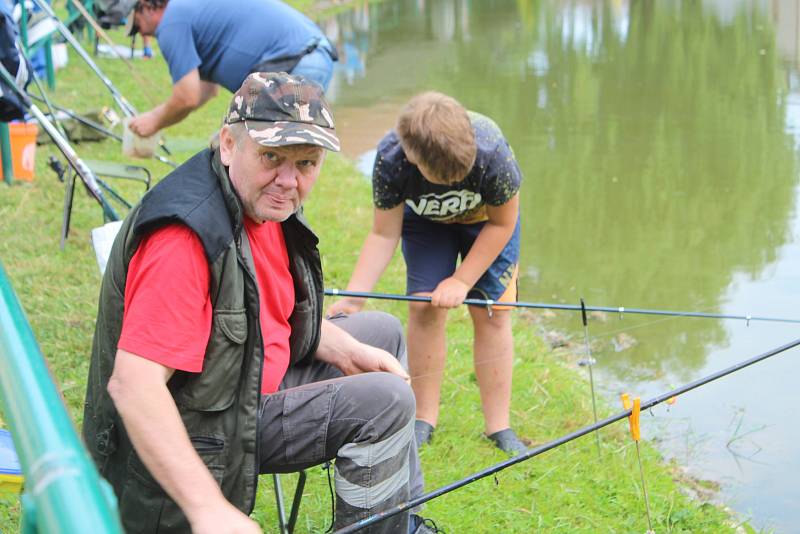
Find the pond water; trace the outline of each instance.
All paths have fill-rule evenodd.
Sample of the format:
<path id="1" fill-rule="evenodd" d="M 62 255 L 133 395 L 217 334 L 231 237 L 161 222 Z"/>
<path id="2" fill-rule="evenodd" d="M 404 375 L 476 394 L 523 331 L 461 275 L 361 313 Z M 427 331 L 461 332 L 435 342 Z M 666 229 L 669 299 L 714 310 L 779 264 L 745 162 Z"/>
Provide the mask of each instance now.
<path id="1" fill-rule="evenodd" d="M 323 23 L 326 32 L 339 43 L 342 60 L 330 90 L 345 151 L 370 168 L 370 149 L 393 124 L 398 109 L 411 95 L 428 88 L 450 93 L 471 109 L 492 117 L 507 135 L 525 176 L 522 192 L 523 240 L 520 300 L 576 304 L 582 296 L 588 304 L 800 318 L 800 267 L 798 197 L 798 142 L 800 138 L 800 7 L 797 0 L 737 1 L 388 0 L 374 5 L 364 4 Z M 800 352 L 794 350 L 683 396 L 669 411 L 659 406 L 643 418 L 644 433 L 694 475 L 721 482 L 721 498 L 756 525 L 784 532 L 800 530 L 800 412 L 797 408 Z M 703 319 L 613 316 L 594 317 L 589 327 L 597 361 L 596 378 L 600 391 L 613 402 L 622 390 L 645 399 L 800 337 L 798 325 Z M 582 330 L 578 314 L 558 311 L 548 324 L 581 342 Z"/>

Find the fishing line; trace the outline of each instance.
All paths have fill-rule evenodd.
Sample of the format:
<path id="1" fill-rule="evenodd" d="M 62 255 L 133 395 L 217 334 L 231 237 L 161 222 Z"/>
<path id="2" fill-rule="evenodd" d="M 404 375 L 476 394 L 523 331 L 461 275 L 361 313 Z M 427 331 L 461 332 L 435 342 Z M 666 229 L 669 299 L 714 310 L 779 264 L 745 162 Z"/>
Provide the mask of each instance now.
<path id="1" fill-rule="evenodd" d="M 134 107 L 118 90 L 107 76 L 102 72 L 94 61 L 80 44 L 70 31 L 57 16 L 50 5 L 43 0 L 33 0 L 36 5 L 53 21 L 62 37 L 71 45 L 73 49 L 83 60 L 108 89 L 113 99 L 125 116 L 130 118 L 135 117 L 138 113 Z M 154 154 L 154 158 L 174 168 L 178 166 L 176 163 L 160 155 Z M 159 143 L 159 147 L 169 156 L 172 152 L 167 148 L 162 139 Z"/>
<path id="2" fill-rule="evenodd" d="M 81 15 L 92 27 L 95 31 L 108 45 L 113 54 L 126 65 L 135 79 L 139 88 L 152 105 L 156 105 L 158 101 L 151 92 L 149 86 L 139 73 L 131 61 L 126 58 L 117 48 L 117 45 L 103 29 L 95 19 L 86 9 L 82 4 L 80 0 L 68 0 L 78 11 Z M 133 16 L 132 12 L 129 16 Z"/>
<path id="3" fill-rule="evenodd" d="M 333 534 L 344 534 L 354 532 L 415 507 L 522 462 L 628 417 L 632 414 L 632 410 L 628 409 L 591 425 L 586 426 L 538 447 L 531 449 L 527 452 L 497 464 L 433 491 L 395 506 L 338 530 Z M 689 383 L 641 403 L 641 409 L 646 410 L 680 395 L 736 372 L 754 364 L 786 351 L 800 345 L 800 338 Z"/>
<path id="4" fill-rule="evenodd" d="M 597 416 L 596 397 L 593 376 L 593 366 L 596 361 L 592 356 L 590 342 L 586 309 L 584 299 L 580 298 L 582 322 L 584 331 L 584 339 L 586 358 L 578 362 L 579 365 L 584 365 L 588 368 L 588 372 L 590 381 L 590 385 L 594 422 L 596 425 L 598 418 Z M 599 430 L 596 430 L 595 435 L 598 457 L 601 456 Z"/>

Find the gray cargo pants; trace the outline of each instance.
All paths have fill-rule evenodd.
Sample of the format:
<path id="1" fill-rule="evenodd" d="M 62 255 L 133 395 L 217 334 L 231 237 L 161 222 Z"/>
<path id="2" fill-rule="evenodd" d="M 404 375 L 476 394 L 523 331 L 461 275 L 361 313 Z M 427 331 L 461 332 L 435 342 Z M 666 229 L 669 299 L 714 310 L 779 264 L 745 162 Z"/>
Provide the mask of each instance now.
<path id="1" fill-rule="evenodd" d="M 341 528 L 380 511 L 423 494 L 423 480 L 413 434 L 415 403 L 411 389 L 400 377 L 387 373 L 369 373 L 345 377 L 337 368 L 316 360 L 308 365 L 290 367 L 278 392 L 263 397 L 259 424 L 261 473 L 281 473 L 297 471 L 335 458 L 336 515 L 334 528 Z M 402 326 L 394 316 L 380 312 L 362 312 L 348 316 L 333 317 L 332 321 L 361 342 L 383 349 L 398 358 L 406 368 L 406 350 Z M 408 514 L 399 514 L 363 531 L 372 533 L 407 533 Z"/>

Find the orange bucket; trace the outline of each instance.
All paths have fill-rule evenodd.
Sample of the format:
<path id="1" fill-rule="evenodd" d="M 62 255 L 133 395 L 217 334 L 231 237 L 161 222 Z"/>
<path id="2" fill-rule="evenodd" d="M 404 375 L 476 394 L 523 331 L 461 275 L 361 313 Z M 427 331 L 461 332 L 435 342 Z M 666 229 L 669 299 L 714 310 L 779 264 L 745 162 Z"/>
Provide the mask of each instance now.
<path id="1" fill-rule="evenodd" d="M 18 180 L 32 181 L 34 177 L 36 142 L 38 127 L 35 123 L 8 123 L 12 156 L 12 162 L 14 178 Z M 2 159 L 0 156 L 0 164 L 2 164 Z"/>

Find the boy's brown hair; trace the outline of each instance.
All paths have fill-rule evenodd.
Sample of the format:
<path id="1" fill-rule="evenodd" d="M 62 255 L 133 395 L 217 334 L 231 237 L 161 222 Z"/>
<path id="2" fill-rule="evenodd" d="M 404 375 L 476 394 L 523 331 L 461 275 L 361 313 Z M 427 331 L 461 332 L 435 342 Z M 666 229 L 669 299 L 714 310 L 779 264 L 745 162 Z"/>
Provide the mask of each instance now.
<path id="1" fill-rule="evenodd" d="M 473 129 L 466 110 L 456 99 L 441 93 L 432 91 L 419 94 L 412 98 L 400 113 L 396 128 L 403 150 L 413 163 L 423 166 L 432 174 L 434 179 L 450 184 L 460 181 L 469 173 L 475 161 L 477 150 Z"/>

